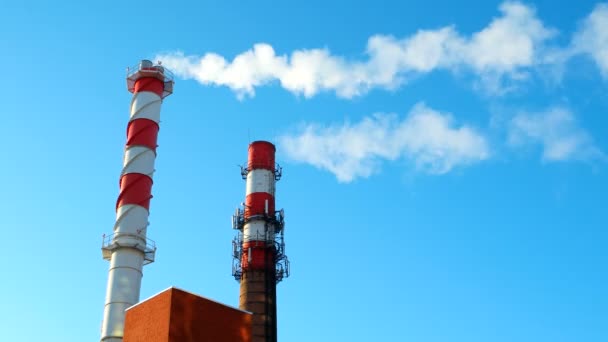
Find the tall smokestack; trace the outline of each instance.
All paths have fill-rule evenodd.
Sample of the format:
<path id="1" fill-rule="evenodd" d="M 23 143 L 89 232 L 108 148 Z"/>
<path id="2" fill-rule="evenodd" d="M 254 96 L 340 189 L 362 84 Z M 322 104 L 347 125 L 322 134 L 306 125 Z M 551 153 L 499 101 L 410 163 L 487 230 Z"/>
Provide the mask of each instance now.
<path id="1" fill-rule="evenodd" d="M 239 308 L 253 313 L 252 326 L 252 342 L 277 342 L 276 284 L 289 275 L 289 262 L 284 253 L 285 247 L 283 237 L 284 219 L 283 210 L 275 211 L 275 182 L 281 178 L 281 168 L 275 165 L 275 147 L 272 143 L 264 141 L 254 141 L 249 146 L 248 162 L 246 167 L 242 167 L 241 174 L 246 181 L 246 198 L 243 210 L 238 209 L 233 217 L 233 228 L 240 231 L 233 242 L 233 274 L 240 283 L 240 293 Z"/>
<path id="2" fill-rule="evenodd" d="M 101 335 L 101 341 L 112 342 L 123 341 L 125 309 L 137 303 L 139 299 L 143 265 L 154 262 L 156 247 L 154 242 L 146 237 L 154 169 L 162 99 L 173 92 L 173 79 L 171 73 L 163 68 L 160 64 L 156 65 L 147 60 L 142 60 L 137 67 L 127 70 L 127 88 L 133 94 L 130 111 L 130 118 L 127 128 L 127 139 L 122 170 L 120 178 L 120 192 L 116 205 L 116 221 L 112 234 L 104 237 L 102 247 L 103 258 L 110 261 L 109 272 Z"/>

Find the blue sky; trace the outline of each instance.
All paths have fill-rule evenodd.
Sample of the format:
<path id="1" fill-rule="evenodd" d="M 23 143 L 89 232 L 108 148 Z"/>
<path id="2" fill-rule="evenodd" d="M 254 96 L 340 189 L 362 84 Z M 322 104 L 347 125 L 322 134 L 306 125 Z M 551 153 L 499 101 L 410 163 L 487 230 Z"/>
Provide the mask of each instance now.
<path id="1" fill-rule="evenodd" d="M 3 67 L 0 143 L 4 164 L 0 171 L 3 278 L 0 284 L 2 338 L 13 341 L 79 341 L 99 339 L 108 267 L 100 254 L 101 235 L 112 230 L 130 98 L 125 86 L 124 69 L 143 58 L 160 59 L 176 73 L 175 93 L 164 102 L 148 235 L 159 245 L 156 262 L 144 269 L 142 299 L 173 285 L 234 306 L 238 305 L 238 285 L 231 276 L 231 215 L 246 191 L 237 166 L 245 162 L 248 142 L 261 138 L 277 143 L 277 160 L 284 168 L 284 177 L 277 185 L 277 207 L 285 208 L 287 253 L 292 263 L 292 276 L 278 287 L 279 337 L 281 341 L 495 341 L 604 341 L 608 339 L 607 252 L 606 210 L 602 206 L 608 192 L 607 157 L 608 4 L 594 1 L 556 2 L 443 1 L 379 2 L 313 1 L 294 3 L 211 1 L 187 3 L 121 2 L 27 2 L 6 2 L 0 12 L 0 62 Z"/>

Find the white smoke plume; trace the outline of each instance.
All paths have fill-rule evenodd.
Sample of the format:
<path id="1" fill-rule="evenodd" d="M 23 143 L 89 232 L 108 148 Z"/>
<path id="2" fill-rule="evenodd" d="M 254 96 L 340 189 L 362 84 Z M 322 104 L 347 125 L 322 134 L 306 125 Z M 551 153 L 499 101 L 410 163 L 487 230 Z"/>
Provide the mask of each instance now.
<path id="1" fill-rule="evenodd" d="M 608 78 L 608 4 L 602 3 L 597 5 L 591 13 L 582 23 L 579 29 L 574 36 L 572 50 L 572 54 L 587 54 L 594 60 L 604 78 Z"/>
<path id="2" fill-rule="evenodd" d="M 307 124 L 293 134 L 279 137 L 281 148 L 291 160 L 310 164 L 318 168 L 329 171 L 335 175 L 340 182 L 350 182 L 359 177 L 367 177 L 379 171 L 382 161 L 387 160 L 391 161 L 403 158 L 412 162 L 417 170 L 433 174 L 444 174 L 456 167 L 471 164 L 489 158 L 490 152 L 486 139 L 474 129 L 465 125 L 457 127 L 451 115 L 446 113 L 441 113 L 420 103 L 415 105 L 406 117 L 401 120 L 396 114 L 376 114 L 353 124 L 347 123 L 325 127 L 317 124 Z"/>
<path id="3" fill-rule="evenodd" d="M 593 143 L 591 137 L 584 129 L 580 127 L 575 117 L 571 111 L 565 108 L 559 107 L 555 107 L 543 112 L 535 113 L 531 113 L 523 112 L 516 115 L 510 122 L 508 139 L 509 145 L 517 147 L 533 144 L 540 144 L 542 147 L 542 159 L 547 162 L 581 160 L 603 159 L 604 155 Z"/>
<path id="4" fill-rule="evenodd" d="M 186 55 L 181 52 L 162 54 L 155 56 L 182 78 L 196 80 L 204 85 L 225 86 L 233 90 L 240 98 L 254 95 L 256 87 L 277 83 L 285 89 L 295 94 L 311 97 L 322 91 L 331 91 L 344 98 L 350 98 L 361 95 L 373 88 L 393 89 L 401 85 L 414 75 L 424 74 L 440 69 L 451 71 L 465 69 L 478 76 L 481 84 L 489 91 L 500 91 L 504 82 L 521 80 L 527 78 L 531 68 L 544 61 L 544 46 L 546 41 L 555 35 L 555 30 L 546 27 L 537 17 L 534 9 L 519 2 L 508 1 L 501 4 L 499 8 L 501 15 L 493 20 L 484 28 L 468 36 L 459 33 L 453 25 L 431 30 L 420 30 L 411 36 L 399 39 L 389 35 L 375 35 L 368 39 L 366 50 L 367 60 L 356 61 L 334 55 L 327 49 L 297 49 L 289 54 L 277 54 L 271 45 L 264 43 L 255 44 L 253 48 L 238 55 L 229 61 L 224 57 L 215 53 L 207 53 L 202 56 Z"/>

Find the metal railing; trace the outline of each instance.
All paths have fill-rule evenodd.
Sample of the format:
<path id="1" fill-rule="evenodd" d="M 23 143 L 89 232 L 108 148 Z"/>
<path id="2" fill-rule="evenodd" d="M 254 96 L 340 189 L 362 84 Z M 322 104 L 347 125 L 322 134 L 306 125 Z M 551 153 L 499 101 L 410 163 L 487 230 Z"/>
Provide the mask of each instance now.
<path id="1" fill-rule="evenodd" d="M 109 235 L 103 235 L 102 240 L 102 255 L 104 260 L 110 260 L 113 251 L 120 248 L 134 248 L 144 252 L 144 265 L 154 262 L 155 257 L 155 253 L 157 249 L 155 241 L 137 234 L 121 233 L 114 233 Z M 141 241 L 139 242 L 131 243 L 127 244 L 123 243 L 122 244 L 117 240 L 122 237 L 131 238 Z"/>
<path id="2" fill-rule="evenodd" d="M 282 175 L 282 168 L 278 163 L 276 164 L 275 165 L 275 169 L 273 170 L 274 176 L 275 181 L 279 181 L 281 179 Z M 242 165 L 236 165 L 240 167 L 240 173 L 243 180 L 246 180 L 248 173 L 251 171 L 246 164 Z"/>
<path id="3" fill-rule="evenodd" d="M 161 61 L 156 64 L 148 60 L 143 60 L 135 66 L 127 68 L 127 87 L 130 92 L 134 92 L 135 82 L 141 77 L 154 77 L 160 80 L 164 83 L 164 89 L 161 97 L 164 98 L 173 93 L 174 76 L 172 72 L 161 65 Z"/>
<path id="4" fill-rule="evenodd" d="M 274 252 L 275 274 L 276 283 L 278 283 L 290 275 L 290 263 L 285 253 L 285 246 L 283 233 L 275 235 L 275 239 L 272 241 L 265 241 L 264 246 L 257 246 L 254 248 L 266 248 L 270 246 L 274 246 Z M 241 262 L 243 255 L 243 241 L 244 237 L 241 231 L 239 232 L 232 242 L 233 246 L 232 257 L 233 257 L 232 264 L 232 274 L 235 278 L 235 280 L 240 281 L 242 277 L 243 271 L 242 262 Z"/>
<path id="5" fill-rule="evenodd" d="M 245 224 L 250 221 L 255 220 L 263 220 L 269 223 L 274 224 L 276 232 L 281 232 L 284 228 L 285 224 L 284 217 L 284 211 L 283 209 L 275 211 L 273 215 L 255 215 L 245 218 L 245 210 L 238 207 L 232 217 L 232 228 L 236 230 L 243 230 Z"/>
<path id="6" fill-rule="evenodd" d="M 169 70 L 163 66 L 161 62 L 156 63 L 155 65 L 152 61 L 144 60 L 136 65 L 131 67 L 127 67 L 127 78 L 129 78 L 140 72 L 143 74 L 159 75 L 163 75 L 163 81 L 174 81 L 174 74 Z"/>

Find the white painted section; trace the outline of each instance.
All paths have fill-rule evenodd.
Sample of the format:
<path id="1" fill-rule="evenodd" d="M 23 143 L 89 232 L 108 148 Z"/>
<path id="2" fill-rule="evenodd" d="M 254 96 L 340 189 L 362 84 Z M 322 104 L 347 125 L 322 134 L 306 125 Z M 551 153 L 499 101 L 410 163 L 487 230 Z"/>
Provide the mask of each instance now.
<path id="1" fill-rule="evenodd" d="M 244 225 L 243 234 L 243 242 L 256 241 L 274 241 L 275 235 L 275 229 L 274 224 L 265 222 L 264 220 L 253 220 L 248 222 Z"/>
<path id="2" fill-rule="evenodd" d="M 123 169 L 121 175 L 129 173 L 138 173 L 147 175 L 152 178 L 154 171 L 154 165 L 156 156 L 155 152 L 147 147 L 143 146 L 131 146 L 126 149 L 123 162 Z"/>
<path id="3" fill-rule="evenodd" d="M 111 259 L 104 311 L 104 317 L 102 326 L 101 341 L 108 341 L 108 338 L 122 338 L 124 331 L 124 324 L 125 310 L 139 301 L 144 253 L 134 248 L 122 248 L 114 251 Z"/>
<path id="4" fill-rule="evenodd" d="M 143 232 L 145 238 L 145 232 L 148 225 L 149 224 L 148 219 L 149 214 L 147 209 L 138 205 L 129 204 L 127 205 L 123 205 L 117 209 L 116 222 L 114 228 L 114 233 L 139 234 Z"/>
<path id="5" fill-rule="evenodd" d="M 275 183 L 274 172 L 264 169 L 255 169 L 248 172 L 247 176 L 246 185 L 246 196 L 253 193 L 260 192 L 270 193 L 273 197 L 275 194 Z"/>
<path id="6" fill-rule="evenodd" d="M 131 105 L 130 114 L 130 121 L 137 119 L 142 118 L 150 119 L 158 123 L 160 122 L 160 111 L 162 100 L 156 93 L 146 91 L 134 94 Z"/>
<path id="7" fill-rule="evenodd" d="M 122 341 L 124 329 L 125 310 L 139 301 L 139 297 L 144 259 L 144 251 L 146 244 L 146 235 L 149 213 L 145 208 L 137 205 L 124 205 L 118 208 L 116 223 L 114 229 L 115 237 L 112 243 L 121 246 L 113 251 L 111 259 L 106 296 L 102 329 L 102 342 Z"/>

